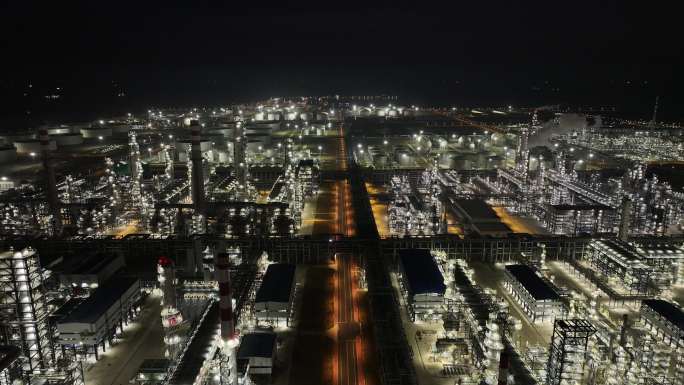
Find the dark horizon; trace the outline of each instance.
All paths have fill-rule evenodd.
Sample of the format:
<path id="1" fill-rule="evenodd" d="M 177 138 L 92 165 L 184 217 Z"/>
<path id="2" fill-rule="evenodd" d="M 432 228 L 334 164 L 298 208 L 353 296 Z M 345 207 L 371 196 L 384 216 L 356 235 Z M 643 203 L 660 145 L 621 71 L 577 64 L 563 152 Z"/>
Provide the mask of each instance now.
<path id="1" fill-rule="evenodd" d="M 90 118 L 156 106 L 215 105 L 264 99 L 275 96 L 389 94 L 411 103 L 426 105 L 527 105 L 613 106 L 635 118 L 649 119 L 656 96 L 660 96 L 659 120 L 674 121 L 684 118 L 678 107 L 684 100 L 680 67 L 683 54 L 676 27 L 676 13 L 662 8 L 634 7 L 617 2 L 573 3 L 573 7 L 555 9 L 544 3 L 519 5 L 497 3 L 409 7 L 354 5 L 343 7 L 290 7 L 261 5 L 197 6 L 138 4 L 134 7 L 9 4 L 2 5 L 0 32 L 6 37 L 7 68 L 0 77 L 0 94 L 4 105 L 2 117 L 22 124 L 30 110 L 34 121 L 76 115 Z M 54 93 L 59 99 L 44 99 Z"/>

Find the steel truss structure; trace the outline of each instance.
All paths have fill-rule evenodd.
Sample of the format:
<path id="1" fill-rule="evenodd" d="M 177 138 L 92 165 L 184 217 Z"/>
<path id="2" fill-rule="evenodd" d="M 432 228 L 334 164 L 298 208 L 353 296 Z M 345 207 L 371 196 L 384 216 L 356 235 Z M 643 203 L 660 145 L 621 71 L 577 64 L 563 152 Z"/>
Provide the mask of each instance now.
<path id="1" fill-rule="evenodd" d="M 587 348 L 590 337 L 597 331 L 588 320 L 581 319 L 563 319 L 554 321 L 554 328 L 549 353 L 549 358 L 547 366 L 547 374 L 546 385 L 562 385 L 567 384 L 580 383 L 584 373 L 584 363 L 586 362 Z"/>

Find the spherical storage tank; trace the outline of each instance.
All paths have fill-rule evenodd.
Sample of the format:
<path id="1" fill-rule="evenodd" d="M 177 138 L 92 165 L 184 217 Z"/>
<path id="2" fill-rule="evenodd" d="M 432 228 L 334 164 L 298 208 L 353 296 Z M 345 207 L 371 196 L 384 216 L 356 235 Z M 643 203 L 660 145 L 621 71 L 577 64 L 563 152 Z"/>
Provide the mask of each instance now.
<path id="1" fill-rule="evenodd" d="M 90 127 L 88 128 L 82 128 L 81 131 L 83 138 L 87 138 L 112 137 L 112 129 L 108 127 Z"/>
<path id="2" fill-rule="evenodd" d="M 15 161 L 17 157 L 17 149 L 13 146 L 0 146 L 0 164 L 3 164 Z"/>
<path id="3" fill-rule="evenodd" d="M 14 146 L 17 152 L 26 154 L 27 153 L 31 153 L 40 154 L 41 150 L 41 144 L 39 140 L 35 139 L 28 139 L 26 140 L 18 140 L 14 142 Z M 49 149 L 53 151 L 57 149 L 57 144 L 55 140 L 49 140 Z"/>
<path id="4" fill-rule="evenodd" d="M 50 138 L 54 140 L 58 146 L 65 146 L 78 145 L 83 143 L 83 136 L 79 133 L 66 133 L 68 134 L 51 135 Z"/>

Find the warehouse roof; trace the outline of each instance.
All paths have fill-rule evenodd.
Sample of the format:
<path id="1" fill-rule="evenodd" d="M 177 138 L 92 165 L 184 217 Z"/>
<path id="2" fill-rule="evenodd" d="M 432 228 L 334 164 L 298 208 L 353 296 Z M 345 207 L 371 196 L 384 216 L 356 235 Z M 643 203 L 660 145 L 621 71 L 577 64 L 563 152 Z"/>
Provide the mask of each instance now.
<path id="1" fill-rule="evenodd" d="M 484 200 L 478 199 L 454 199 L 453 202 L 456 205 L 467 215 L 474 221 L 480 221 L 485 220 L 489 221 L 494 220 L 499 220 L 498 215 L 494 211 Z"/>
<path id="2" fill-rule="evenodd" d="M 272 264 L 268 266 L 266 273 L 263 278 L 262 283 L 256 295 L 255 302 L 289 302 L 293 281 L 294 281 L 295 265 L 289 264 Z"/>
<path id="3" fill-rule="evenodd" d="M 536 300 L 559 300 L 560 297 L 553 287 L 536 274 L 535 270 L 526 265 L 509 265 L 504 268 L 518 281 L 519 281 L 532 296 Z"/>
<path id="4" fill-rule="evenodd" d="M 399 251 L 399 256 L 408 285 L 410 295 L 433 293 L 444 294 L 446 287 L 443 281 L 443 277 L 429 250 L 425 249 L 407 249 Z"/>
<path id="5" fill-rule="evenodd" d="M 120 299 L 123 294 L 133 286 L 139 284 L 139 279 L 132 277 L 117 277 L 111 279 L 102 285 L 75 309 L 60 321 L 60 323 L 93 323 L 114 304 Z"/>
<path id="6" fill-rule="evenodd" d="M 643 300 L 643 304 L 649 307 L 656 312 L 680 329 L 684 331 L 684 311 L 677 306 L 669 302 L 663 300 L 653 299 Z"/>
<path id="7" fill-rule="evenodd" d="M 238 349 L 238 359 L 244 359 L 252 357 L 256 357 L 269 358 L 273 356 L 275 345 L 276 337 L 275 333 L 251 333 L 243 336 Z"/>

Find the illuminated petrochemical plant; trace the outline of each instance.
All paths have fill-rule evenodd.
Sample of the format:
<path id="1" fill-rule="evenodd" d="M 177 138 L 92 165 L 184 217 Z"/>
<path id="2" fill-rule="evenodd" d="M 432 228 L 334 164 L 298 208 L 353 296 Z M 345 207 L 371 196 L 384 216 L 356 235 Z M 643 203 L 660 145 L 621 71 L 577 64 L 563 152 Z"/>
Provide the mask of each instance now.
<path id="1" fill-rule="evenodd" d="M 0 132 L 0 384 L 138 384 L 142 385 L 367 384 L 684 385 L 684 195 L 682 181 L 682 127 L 675 123 L 624 119 L 617 111 L 563 107 L 433 107 L 404 104 L 395 96 L 338 96 L 278 98 L 236 105 L 184 108 L 159 108 L 83 123 L 42 124 L 25 131 Z"/>

